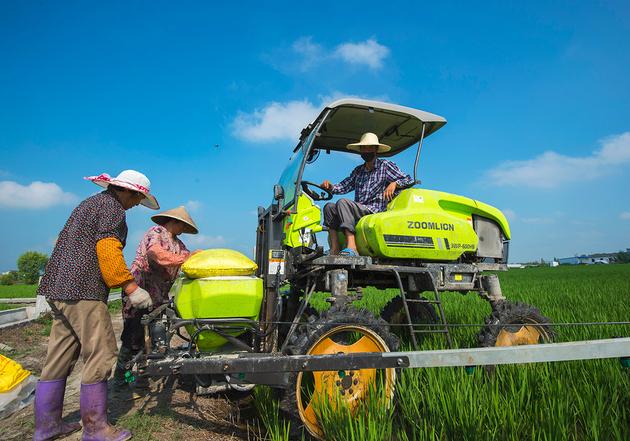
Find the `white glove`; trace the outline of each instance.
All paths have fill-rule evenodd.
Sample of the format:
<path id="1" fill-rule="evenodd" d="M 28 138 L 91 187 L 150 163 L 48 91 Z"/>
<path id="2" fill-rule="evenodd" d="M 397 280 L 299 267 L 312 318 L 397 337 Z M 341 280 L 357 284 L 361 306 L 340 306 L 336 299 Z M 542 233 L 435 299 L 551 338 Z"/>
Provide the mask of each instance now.
<path id="1" fill-rule="evenodd" d="M 132 306 L 137 309 L 146 309 L 154 305 L 153 304 L 150 294 L 145 290 L 139 287 L 128 295 L 129 300 Z"/>

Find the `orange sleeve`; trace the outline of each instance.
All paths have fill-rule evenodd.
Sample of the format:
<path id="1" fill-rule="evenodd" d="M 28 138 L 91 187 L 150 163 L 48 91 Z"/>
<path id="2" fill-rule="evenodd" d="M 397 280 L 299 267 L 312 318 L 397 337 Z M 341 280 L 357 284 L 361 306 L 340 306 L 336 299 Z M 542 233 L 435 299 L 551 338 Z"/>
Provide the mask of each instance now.
<path id="1" fill-rule="evenodd" d="M 147 252 L 148 258 L 162 266 L 177 266 L 182 265 L 189 256 L 188 252 L 181 254 L 177 254 L 167 251 L 157 244 L 152 245 Z"/>
<path id="2" fill-rule="evenodd" d="M 108 237 L 98 241 L 96 245 L 97 258 L 103 279 L 109 288 L 114 288 L 119 287 L 125 283 L 134 280 L 127 266 L 122 253 L 123 247 L 122 243 L 117 239 L 113 237 Z"/>

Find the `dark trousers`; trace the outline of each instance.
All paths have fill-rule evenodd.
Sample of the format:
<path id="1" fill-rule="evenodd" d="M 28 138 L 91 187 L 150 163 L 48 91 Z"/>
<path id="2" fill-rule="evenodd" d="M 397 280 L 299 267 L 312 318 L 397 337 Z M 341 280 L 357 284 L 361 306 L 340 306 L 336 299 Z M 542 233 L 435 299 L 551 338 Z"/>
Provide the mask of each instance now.
<path id="1" fill-rule="evenodd" d="M 349 199 L 340 199 L 340 201 L 327 203 L 324 207 L 324 224 L 333 230 L 347 230 L 354 234 L 355 231 L 355 225 L 361 217 L 368 215 L 373 213 L 365 206 Z"/>
<path id="2" fill-rule="evenodd" d="M 143 326 L 141 323 L 141 317 L 129 317 L 124 319 L 124 323 L 121 338 L 121 347 L 118 356 L 114 376 L 114 380 L 117 385 L 121 386 L 125 384 L 125 380 L 126 364 L 139 352 L 143 349 L 145 335 Z"/>
<path id="3" fill-rule="evenodd" d="M 130 318 L 125 318 L 121 338 L 121 346 L 130 350 L 131 352 L 136 353 L 143 349 L 145 336 L 144 333 L 144 328 L 141 322 L 141 317 L 132 317 Z"/>

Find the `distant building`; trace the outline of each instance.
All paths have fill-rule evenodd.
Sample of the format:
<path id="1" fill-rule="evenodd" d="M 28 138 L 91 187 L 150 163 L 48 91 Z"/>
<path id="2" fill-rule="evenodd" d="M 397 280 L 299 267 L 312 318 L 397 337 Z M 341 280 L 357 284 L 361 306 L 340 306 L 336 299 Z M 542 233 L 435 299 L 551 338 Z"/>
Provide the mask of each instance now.
<path id="1" fill-rule="evenodd" d="M 573 257 L 563 258 L 556 259 L 560 266 L 561 265 L 576 265 L 580 264 L 580 258 L 576 256 Z"/>
<path id="2" fill-rule="evenodd" d="M 599 254 L 577 256 L 565 258 L 560 258 L 556 260 L 559 265 L 576 265 L 583 264 L 587 265 L 594 264 L 609 264 L 614 260 L 614 256 L 606 254 L 601 253 Z"/>

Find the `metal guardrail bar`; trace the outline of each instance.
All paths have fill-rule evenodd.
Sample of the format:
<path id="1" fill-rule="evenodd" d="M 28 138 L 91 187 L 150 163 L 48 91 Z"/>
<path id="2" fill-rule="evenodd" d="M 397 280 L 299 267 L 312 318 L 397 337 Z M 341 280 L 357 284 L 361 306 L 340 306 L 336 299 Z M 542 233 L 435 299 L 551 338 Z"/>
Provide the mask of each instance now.
<path id="1" fill-rule="evenodd" d="M 16 326 L 24 325 L 38 319 L 43 314 L 50 311 L 50 309 L 44 298 L 40 296 L 32 298 L 26 298 L 21 300 L 30 300 L 33 302 L 26 305 L 34 304 L 34 306 L 29 306 L 0 311 L 0 329 L 4 329 Z M 119 300 L 121 296 L 120 292 L 109 295 L 108 302 Z M 1 300 L 15 300 L 13 299 L 0 299 Z M 14 303 L 22 303 L 20 302 L 11 302 Z M 37 301 L 41 299 L 41 303 Z"/>
<path id="2" fill-rule="evenodd" d="M 0 300 L 0 304 L 32 304 L 36 303 L 37 299 L 34 297 L 30 298 L 1 298 Z"/>
<path id="3" fill-rule="evenodd" d="M 395 358 L 406 357 L 409 361 L 409 367 L 416 368 L 469 366 L 511 364 L 586 360 L 630 357 L 630 338 L 608 339 L 520 346 L 462 349 L 386 353 L 382 355 L 387 358 Z"/>

